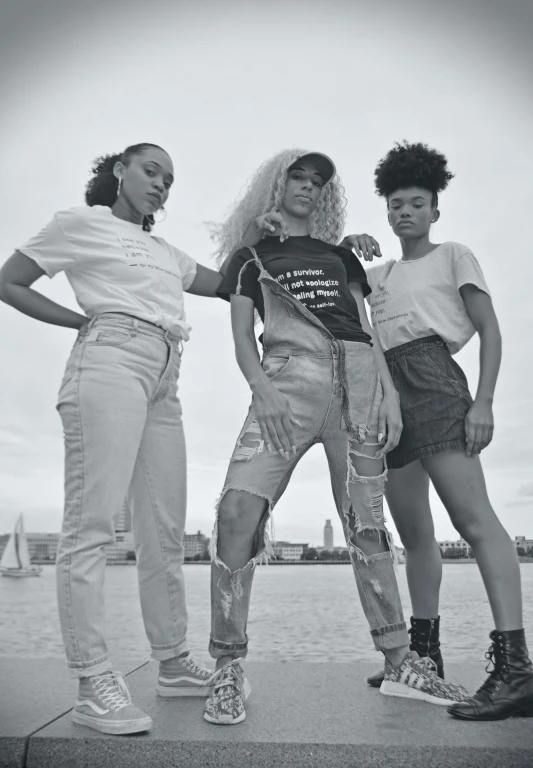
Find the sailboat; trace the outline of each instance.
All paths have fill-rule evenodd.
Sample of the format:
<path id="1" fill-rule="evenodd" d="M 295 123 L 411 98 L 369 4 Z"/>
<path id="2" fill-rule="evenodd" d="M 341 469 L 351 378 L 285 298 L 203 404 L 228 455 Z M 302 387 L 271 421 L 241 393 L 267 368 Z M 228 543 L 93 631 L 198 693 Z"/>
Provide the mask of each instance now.
<path id="1" fill-rule="evenodd" d="M 20 514 L 16 522 L 14 530 L 10 537 L 0 560 L 0 575 L 18 578 L 34 576 L 40 576 L 42 570 L 42 566 L 32 566 L 26 536 L 24 530 L 22 513 Z"/>

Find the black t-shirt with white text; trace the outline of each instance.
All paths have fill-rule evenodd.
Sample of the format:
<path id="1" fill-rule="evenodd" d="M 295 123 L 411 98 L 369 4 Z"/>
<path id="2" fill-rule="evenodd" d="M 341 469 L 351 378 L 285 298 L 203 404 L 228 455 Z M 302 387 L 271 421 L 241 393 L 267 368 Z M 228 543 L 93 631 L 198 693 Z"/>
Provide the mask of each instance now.
<path id="1" fill-rule="evenodd" d="M 364 297 L 371 292 L 364 270 L 358 259 L 350 250 L 329 244 L 309 236 L 290 237 L 282 243 L 278 237 L 266 237 L 255 248 L 261 262 L 266 271 L 317 317 L 336 339 L 348 341 L 371 343 L 370 336 L 362 329 L 357 304 L 348 287 L 351 282 L 361 283 Z M 228 300 L 232 294 L 236 294 L 239 277 L 243 265 L 254 257 L 248 248 L 242 248 L 235 252 L 229 261 L 225 274 L 217 292 L 218 297 Z M 240 277 L 240 294 L 252 299 L 260 317 L 264 322 L 264 304 L 262 290 L 258 281 L 259 271 L 257 265 L 250 263 Z"/>

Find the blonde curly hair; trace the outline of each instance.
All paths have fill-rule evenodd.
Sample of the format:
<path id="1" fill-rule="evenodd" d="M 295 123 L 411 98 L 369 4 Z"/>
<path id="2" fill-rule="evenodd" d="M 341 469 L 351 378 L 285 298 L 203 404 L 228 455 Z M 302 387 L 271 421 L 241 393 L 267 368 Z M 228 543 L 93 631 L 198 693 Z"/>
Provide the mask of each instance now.
<path id="1" fill-rule="evenodd" d="M 234 205 L 225 221 L 210 225 L 211 236 L 217 246 L 214 256 L 218 267 L 222 265 L 226 258 L 237 249 L 250 222 L 255 218 L 278 208 L 283 200 L 289 168 L 301 156 L 307 154 L 309 150 L 297 149 L 289 149 L 280 152 L 262 164 L 251 178 L 242 198 Z M 309 218 L 309 232 L 311 236 L 331 244 L 338 244 L 342 238 L 346 216 L 346 200 L 339 176 L 335 175 L 331 181 L 324 187 L 316 209 Z"/>

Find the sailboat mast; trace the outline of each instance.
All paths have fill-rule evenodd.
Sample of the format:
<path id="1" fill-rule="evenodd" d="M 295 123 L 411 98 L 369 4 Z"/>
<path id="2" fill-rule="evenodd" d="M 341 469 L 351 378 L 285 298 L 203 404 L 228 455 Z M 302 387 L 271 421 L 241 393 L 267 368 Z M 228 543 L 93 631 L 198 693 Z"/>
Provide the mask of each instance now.
<path id="1" fill-rule="evenodd" d="M 22 563 L 20 556 L 19 547 L 19 532 L 22 528 L 22 518 L 20 515 L 15 526 L 14 537 L 15 550 L 17 558 L 19 568 L 23 568 Z"/>

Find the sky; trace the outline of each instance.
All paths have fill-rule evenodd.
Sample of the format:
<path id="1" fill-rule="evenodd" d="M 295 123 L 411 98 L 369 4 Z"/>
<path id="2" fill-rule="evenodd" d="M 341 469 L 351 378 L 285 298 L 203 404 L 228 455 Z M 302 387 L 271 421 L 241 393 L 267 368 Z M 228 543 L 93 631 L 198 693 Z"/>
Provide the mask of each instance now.
<path id="1" fill-rule="evenodd" d="M 495 436 L 482 458 L 492 502 L 510 534 L 533 538 L 533 402 L 531 344 L 533 272 L 529 229 L 532 209 L 533 55 L 533 5 L 527 0 L 450 0 L 446 3 L 414 0 L 347 1 L 248 0 L 123 2 L 119 0 L 9 0 L 3 3 L 0 43 L 2 122 L 0 128 L 1 188 L 0 264 L 49 220 L 55 211 L 80 204 L 93 158 L 144 141 L 162 145 L 173 158 L 177 178 L 167 205 L 168 217 L 155 231 L 208 267 L 213 265 L 207 221 L 220 221 L 258 165 L 280 149 L 297 146 L 333 156 L 349 198 L 346 233 L 369 233 L 378 239 L 386 258 L 399 257 L 398 243 L 388 227 L 383 201 L 373 193 L 373 169 L 396 140 L 423 141 L 445 153 L 456 176 L 440 200 L 441 217 L 432 234 L 435 242 L 453 240 L 469 245 L 479 260 L 491 290 L 504 340 L 504 356 L 494 404 Z M 9 531 L 21 511 L 28 531 L 58 531 L 62 516 L 63 472 L 62 429 L 54 404 L 75 331 L 44 325 L 0 304 L 0 533 Z M 194 331 L 184 353 L 180 386 L 188 448 L 188 531 L 210 533 L 229 458 L 249 405 L 249 389 L 234 360 L 228 305 L 223 301 L 187 296 L 186 309 Z M 318 445 L 302 460 L 275 511 L 276 536 L 281 540 L 321 544 L 325 519 L 332 518 L 336 545 L 342 544 L 342 530 L 333 503 L 324 453 Z M 74 310 L 77 305 L 64 275 L 39 280 L 35 288 Z M 478 342 L 474 339 L 456 356 L 475 392 L 478 372 Z M 434 492 L 431 499 L 438 540 L 459 538 Z"/>

